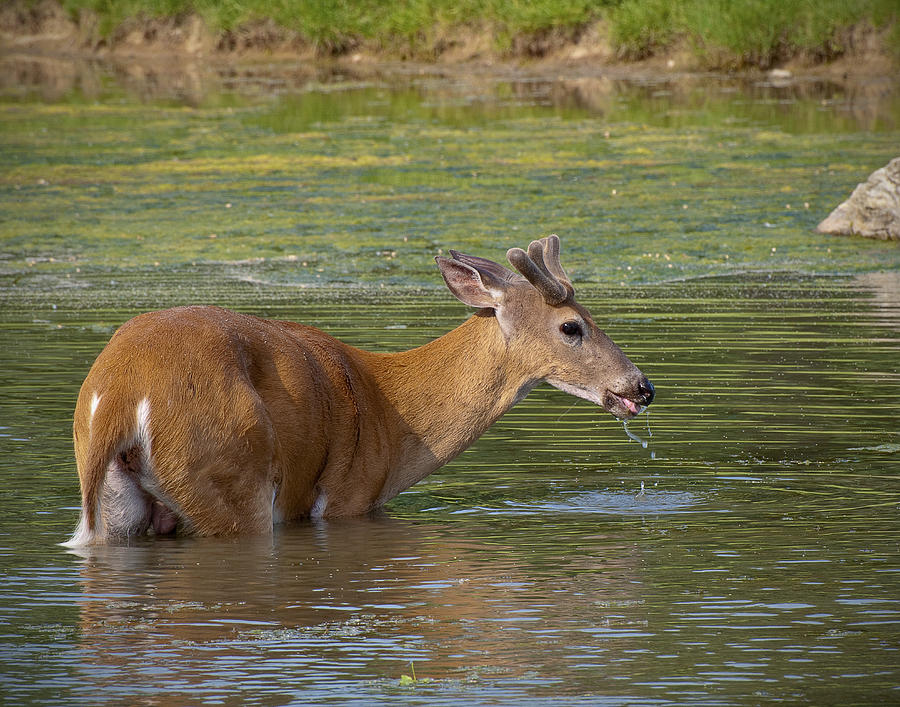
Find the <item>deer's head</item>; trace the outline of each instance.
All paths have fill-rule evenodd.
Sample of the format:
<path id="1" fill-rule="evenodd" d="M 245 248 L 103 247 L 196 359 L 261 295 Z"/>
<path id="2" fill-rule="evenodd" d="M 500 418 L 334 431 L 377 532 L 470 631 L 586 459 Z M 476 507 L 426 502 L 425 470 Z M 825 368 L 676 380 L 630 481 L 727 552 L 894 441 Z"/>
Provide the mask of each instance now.
<path id="1" fill-rule="evenodd" d="M 511 248 L 506 255 L 518 274 L 493 261 L 452 251 L 450 258 L 439 256 L 435 259 L 451 292 L 466 305 L 492 310 L 511 354 L 522 365 L 526 366 L 535 381 L 543 380 L 563 391 L 598 404 L 617 417 L 627 419 L 636 416 L 654 399 L 654 388 L 648 379 L 595 323 L 588 310 L 575 301 L 574 289 L 559 261 L 559 237 L 553 235 L 531 242 L 527 251 Z"/>

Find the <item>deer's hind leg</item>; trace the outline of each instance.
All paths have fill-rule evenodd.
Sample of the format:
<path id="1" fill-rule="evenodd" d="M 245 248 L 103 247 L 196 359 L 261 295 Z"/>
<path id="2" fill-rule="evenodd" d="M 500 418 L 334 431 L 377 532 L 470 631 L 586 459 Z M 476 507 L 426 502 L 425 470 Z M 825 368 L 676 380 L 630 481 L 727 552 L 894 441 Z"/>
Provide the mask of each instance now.
<path id="1" fill-rule="evenodd" d="M 105 535 L 111 538 L 126 539 L 146 534 L 152 524 L 154 498 L 141 486 L 141 478 L 144 473 L 145 460 L 140 445 L 136 444 L 117 453 L 109 463 L 101 494 L 102 517 Z"/>
<path id="2" fill-rule="evenodd" d="M 215 414 L 207 408 L 196 416 L 182 418 L 183 427 L 169 437 L 161 436 L 154 453 L 154 470 L 159 492 L 153 495 L 163 503 L 152 512 L 151 520 L 163 529 L 175 521 L 169 514 L 176 516 L 181 528 L 202 535 L 271 534 L 273 527 L 273 502 L 278 486 L 277 458 L 275 433 L 267 412 L 259 397 L 251 389 L 231 397 L 229 404 L 217 406 Z M 181 444 L 171 445 L 165 439 L 181 440 Z"/>

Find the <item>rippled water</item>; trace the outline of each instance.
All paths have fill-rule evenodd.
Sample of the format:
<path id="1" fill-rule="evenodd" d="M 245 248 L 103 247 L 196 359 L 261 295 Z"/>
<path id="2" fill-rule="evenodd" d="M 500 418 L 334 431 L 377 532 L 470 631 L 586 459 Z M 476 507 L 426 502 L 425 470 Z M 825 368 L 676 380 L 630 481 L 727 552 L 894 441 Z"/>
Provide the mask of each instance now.
<path id="1" fill-rule="evenodd" d="M 460 322 L 466 310 L 437 292 L 309 291 L 219 279 L 201 269 L 145 291 L 139 277 L 85 279 L 77 293 L 39 289 L 5 302 L 2 365 L 3 578 L 1 591 L 3 690 L 9 702 L 95 703 L 99 701 L 241 702 L 500 702 L 753 704 L 771 701 L 890 701 L 898 696 L 900 625 L 897 482 L 900 322 L 900 282 L 894 274 L 849 279 L 769 276 L 586 291 L 581 298 L 657 384 L 658 402 L 630 428 L 650 443 L 643 449 L 609 415 L 546 387 L 538 389 L 457 460 L 390 503 L 382 517 L 280 528 L 271 540 L 166 540 L 69 554 L 57 545 L 74 527 L 78 498 L 70 445 L 70 414 L 81 377 L 114 326 L 149 297 L 164 306 L 191 297 L 318 324 L 358 345 L 394 350 L 420 343 Z"/>
<path id="2" fill-rule="evenodd" d="M 0 81 L 0 702 L 58 704 L 643 704 L 880 703 L 900 700 L 900 425 L 900 251 L 892 244 L 819 236 L 811 228 L 870 171 L 888 160 L 899 145 L 895 87 L 737 85 L 711 76 L 681 83 L 623 82 L 599 76 L 560 79 L 458 75 L 325 81 L 308 73 L 221 76 L 212 90 L 188 68 L 169 82 L 134 67 L 115 77 L 62 63 L 55 82 L 20 69 Z M 379 517 L 280 528 L 268 541 L 170 538 L 74 553 L 58 546 L 74 529 L 79 499 L 71 441 L 71 417 L 80 382 L 114 328 L 140 311 L 187 303 L 208 303 L 310 323 L 365 349 L 396 350 L 422 344 L 461 322 L 468 311 L 443 290 L 432 257 L 451 246 L 495 259 L 551 229 L 563 236 L 563 262 L 598 321 L 657 385 L 657 401 L 628 430 L 597 407 L 540 386 L 457 460 L 392 501 Z"/>

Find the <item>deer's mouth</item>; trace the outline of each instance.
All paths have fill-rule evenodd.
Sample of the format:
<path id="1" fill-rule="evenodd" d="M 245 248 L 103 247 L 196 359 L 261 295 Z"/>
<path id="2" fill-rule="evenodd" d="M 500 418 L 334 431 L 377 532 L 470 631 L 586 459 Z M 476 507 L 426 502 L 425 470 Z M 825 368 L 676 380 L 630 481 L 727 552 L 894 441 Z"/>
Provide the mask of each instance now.
<path id="1" fill-rule="evenodd" d="M 652 384 L 645 379 L 638 387 L 638 391 L 634 398 L 623 394 L 616 393 L 608 389 L 601 393 L 581 386 L 569 384 L 558 380 L 548 379 L 548 383 L 565 392 L 588 400 L 600 406 L 619 419 L 630 419 L 640 414 L 650 404 L 654 396 Z"/>
<path id="2" fill-rule="evenodd" d="M 605 409 L 619 419 L 630 419 L 641 413 L 646 407 L 644 403 L 633 400 L 626 396 L 608 390 L 604 393 L 602 405 Z"/>

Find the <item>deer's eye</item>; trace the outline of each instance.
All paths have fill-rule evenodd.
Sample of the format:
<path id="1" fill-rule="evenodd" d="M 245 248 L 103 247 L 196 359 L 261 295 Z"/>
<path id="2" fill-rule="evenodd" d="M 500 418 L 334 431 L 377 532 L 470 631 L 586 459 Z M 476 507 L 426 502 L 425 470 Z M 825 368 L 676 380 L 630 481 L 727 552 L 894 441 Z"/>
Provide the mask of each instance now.
<path id="1" fill-rule="evenodd" d="M 580 324 L 574 321 L 567 321 L 560 325 L 560 330 L 566 337 L 581 337 L 583 334 Z"/>

